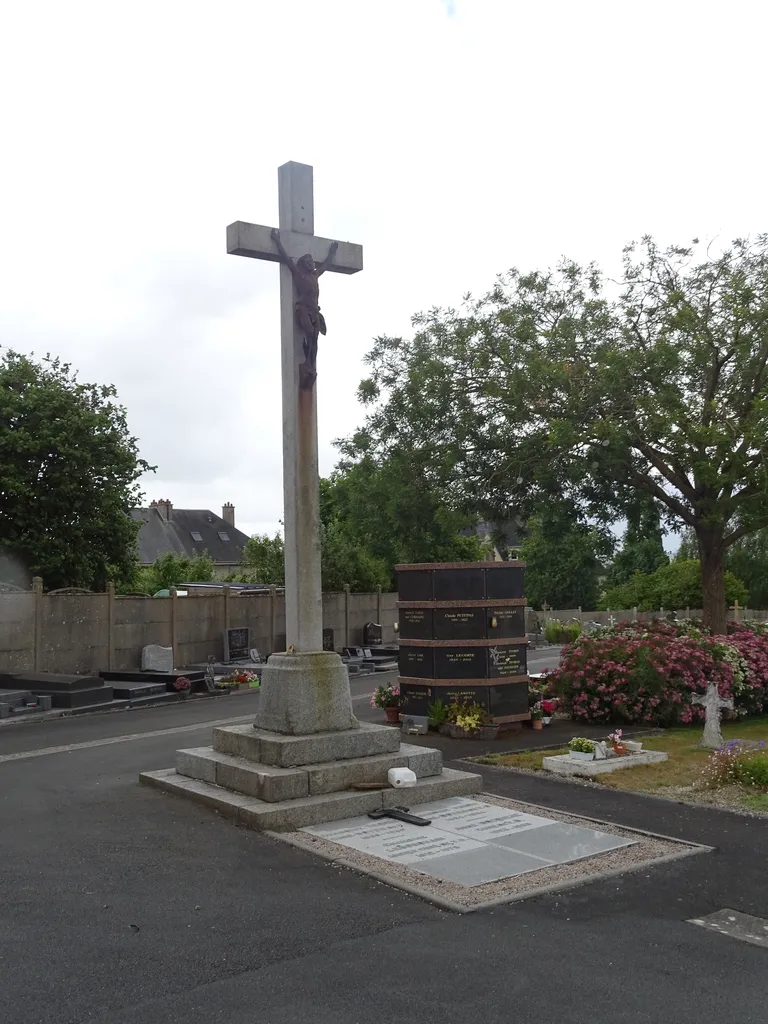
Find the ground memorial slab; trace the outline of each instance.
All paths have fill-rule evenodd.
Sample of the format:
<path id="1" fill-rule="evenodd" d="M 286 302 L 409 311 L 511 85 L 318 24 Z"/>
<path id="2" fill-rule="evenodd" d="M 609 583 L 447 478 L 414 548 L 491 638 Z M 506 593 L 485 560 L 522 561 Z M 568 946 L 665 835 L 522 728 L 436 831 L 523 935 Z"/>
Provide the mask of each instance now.
<path id="1" fill-rule="evenodd" d="M 711 852 L 711 848 L 487 794 L 422 803 L 410 811 L 430 824 L 420 825 L 366 815 L 339 822 L 314 825 L 276 837 L 334 863 L 355 870 L 459 913 L 481 909 L 611 876 L 698 853 Z M 409 802 L 407 790 L 397 792 L 402 806 Z"/>
<path id="2" fill-rule="evenodd" d="M 566 776 L 595 776 L 629 768 L 658 763 L 668 760 L 667 752 L 650 750 L 597 760 L 576 760 L 567 754 L 544 757 L 542 761 L 542 768 L 547 771 Z"/>

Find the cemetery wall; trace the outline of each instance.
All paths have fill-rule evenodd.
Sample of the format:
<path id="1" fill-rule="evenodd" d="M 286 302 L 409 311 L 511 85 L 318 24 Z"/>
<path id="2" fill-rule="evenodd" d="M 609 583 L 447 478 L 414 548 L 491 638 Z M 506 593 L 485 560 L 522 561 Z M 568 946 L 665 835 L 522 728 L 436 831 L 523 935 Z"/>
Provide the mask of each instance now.
<path id="1" fill-rule="evenodd" d="M 251 644 L 264 655 L 285 649 L 285 596 L 275 590 L 243 596 L 229 590 L 183 597 L 152 598 L 143 596 L 117 596 L 111 588 L 105 593 L 43 593 L 38 584 L 31 592 L 0 593 L 0 672 L 31 670 L 86 675 L 105 669 L 134 669 L 140 667 L 142 647 L 152 644 L 174 647 L 174 665 L 181 667 L 206 661 L 208 656 L 223 657 L 222 632 L 227 628 L 248 626 L 251 631 Z M 396 642 L 397 594 L 355 594 L 347 592 L 323 595 L 323 626 L 334 630 L 335 649 L 362 645 L 364 624 L 370 621 L 382 624 L 384 644 Z"/>

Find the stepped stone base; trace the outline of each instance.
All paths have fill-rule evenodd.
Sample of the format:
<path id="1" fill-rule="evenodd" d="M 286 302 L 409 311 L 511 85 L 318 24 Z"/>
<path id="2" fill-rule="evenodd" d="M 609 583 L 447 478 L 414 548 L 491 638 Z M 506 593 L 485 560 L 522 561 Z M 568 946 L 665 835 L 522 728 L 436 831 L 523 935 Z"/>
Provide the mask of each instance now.
<path id="1" fill-rule="evenodd" d="M 441 751 L 400 742 L 400 731 L 391 727 L 363 724 L 356 729 L 303 736 L 282 735 L 244 725 L 214 728 L 212 746 L 177 751 L 176 769 L 143 773 L 139 778 L 143 783 L 196 800 L 252 828 L 275 830 L 292 829 L 360 815 L 383 806 L 406 806 L 481 791 L 481 776 L 443 769 Z M 387 784 L 387 772 L 394 767 L 409 767 L 419 780 L 414 787 L 361 791 L 350 788 L 361 783 Z"/>
<path id="2" fill-rule="evenodd" d="M 261 830 L 284 831 L 365 814 L 380 807 L 409 806 L 479 792 L 483 783 L 480 776 L 443 768 L 441 774 L 422 779 L 413 788 L 370 791 L 342 791 L 272 803 L 179 774 L 173 769 L 141 773 L 140 782 L 196 801 L 209 807 L 245 826 Z"/>

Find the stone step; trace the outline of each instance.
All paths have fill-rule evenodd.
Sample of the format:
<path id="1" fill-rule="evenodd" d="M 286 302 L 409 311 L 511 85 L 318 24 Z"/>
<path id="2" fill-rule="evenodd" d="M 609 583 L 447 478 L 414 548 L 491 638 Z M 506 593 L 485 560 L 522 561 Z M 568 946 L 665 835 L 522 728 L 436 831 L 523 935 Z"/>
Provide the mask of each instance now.
<path id="1" fill-rule="evenodd" d="M 213 734 L 213 747 L 217 751 L 260 763 L 285 768 L 358 758 L 372 755 L 398 753 L 400 745 L 400 731 L 396 728 L 361 722 L 358 729 L 293 736 L 259 730 L 248 724 L 214 728 Z"/>
<path id="2" fill-rule="evenodd" d="M 51 697 L 35 695 L 28 691 L 8 691 L 0 690 L 0 718 L 18 717 L 20 715 L 33 714 L 51 710 Z"/>
<path id="3" fill-rule="evenodd" d="M 148 683 L 150 682 L 139 683 L 128 681 L 114 682 L 112 687 L 115 699 L 120 699 L 135 700 L 152 696 L 167 693 L 165 682 L 155 683 Z"/>
<path id="4" fill-rule="evenodd" d="M 291 768 L 281 768 L 226 754 L 209 747 L 196 748 L 177 751 L 176 771 L 181 775 L 207 782 L 268 802 L 277 802 L 347 790 L 354 784 L 371 782 L 386 783 L 388 770 L 395 767 L 408 767 L 420 778 L 439 775 L 442 767 L 442 756 L 440 751 L 408 744 L 401 744 L 398 753 L 372 756 Z"/>
<path id="5" fill-rule="evenodd" d="M 271 803 L 228 790 L 209 783 L 178 774 L 175 769 L 141 773 L 141 783 L 190 799 L 207 806 L 245 826 L 259 830 L 286 831 L 362 815 L 383 806 L 409 806 L 480 792 L 482 785 L 481 776 L 444 768 L 440 775 L 423 779 L 412 788 L 357 792 L 353 791 L 337 792 L 275 803 Z"/>

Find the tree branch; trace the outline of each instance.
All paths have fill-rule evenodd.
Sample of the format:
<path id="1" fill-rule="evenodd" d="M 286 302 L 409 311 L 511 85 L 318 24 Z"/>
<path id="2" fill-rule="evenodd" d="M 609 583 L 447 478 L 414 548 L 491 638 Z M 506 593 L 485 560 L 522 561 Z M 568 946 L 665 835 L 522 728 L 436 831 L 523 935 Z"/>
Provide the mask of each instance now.
<path id="1" fill-rule="evenodd" d="M 697 524 L 697 518 L 679 500 L 668 494 L 649 476 L 638 471 L 632 471 L 632 479 L 635 486 L 652 494 L 685 522 L 694 528 Z"/>
<path id="2" fill-rule="evenodd" d="M 636 439 L 634 444 L 659 472 L 671 483 L 691 502 L 696 501 L 696 492 L 684 471 L 677 465 L 669 466 L 665 463 L 662 454 L 645 442 Z"/>

